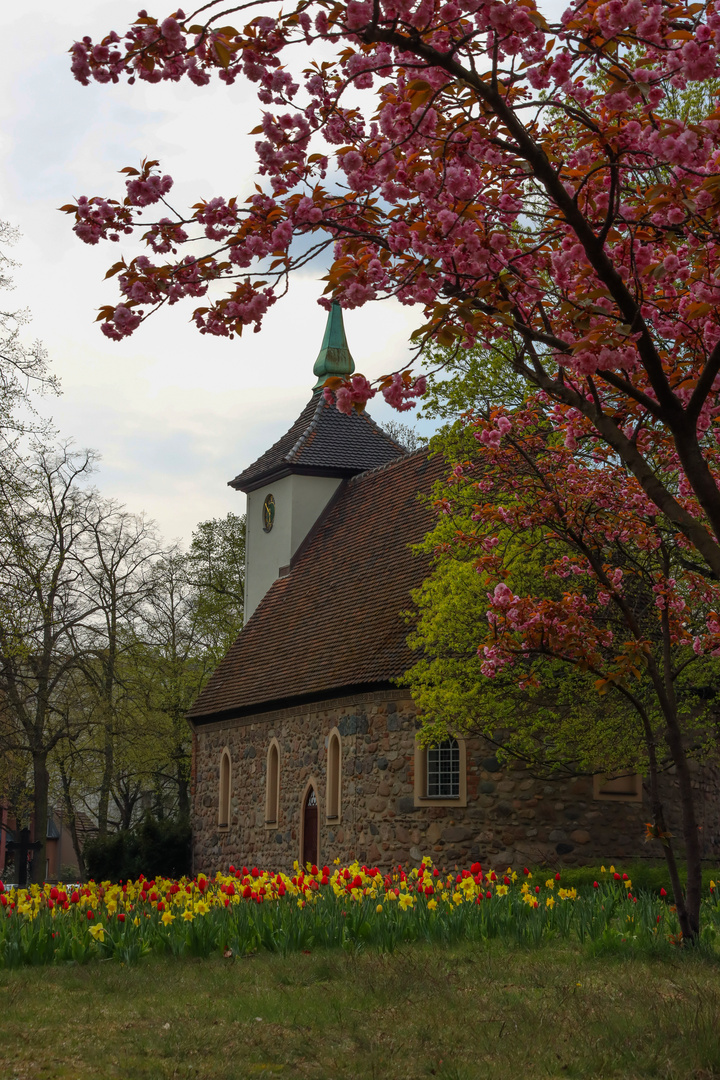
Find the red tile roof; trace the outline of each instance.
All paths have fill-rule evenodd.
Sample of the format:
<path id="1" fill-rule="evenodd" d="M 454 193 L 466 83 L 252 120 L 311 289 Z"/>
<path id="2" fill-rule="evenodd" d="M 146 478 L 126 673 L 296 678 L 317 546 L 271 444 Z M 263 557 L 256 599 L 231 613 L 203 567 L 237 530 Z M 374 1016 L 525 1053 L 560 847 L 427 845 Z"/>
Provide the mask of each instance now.
<path id="1" fill-rule="evenodd" d="M 388 682 L 403 673 L 413 660 L 405 639 L 410 629 L 401 613 L 410 607 L 410 591 L 421 584 L 428 571 L 428 556 L 412 554 L 409 546 L 419 542 L 434 522 L 432 505 L 417 493 L 429 494 L 433 484 L 446 467 L 441 456 L 422 451 L 357 476 L 343 484 L 294 557 L 289 575 L 276 580 L 188 713 L 195 722 L 278 707 L 291 699 L 330 696 L 336 689 Z"/>
<path id="2" fill-rule="evenodd" d="M 403 455 L 406 451 L 376 424 L 366 411 L 346 415 L 339 412 L 334 404 L 327 403 L 321 394 L 315 394 L 287 432 L 268 450 L 230 482 L 230 486 L 247 492 L 291 472 L 344 476 L 348 476 L 382 465 Z"/>

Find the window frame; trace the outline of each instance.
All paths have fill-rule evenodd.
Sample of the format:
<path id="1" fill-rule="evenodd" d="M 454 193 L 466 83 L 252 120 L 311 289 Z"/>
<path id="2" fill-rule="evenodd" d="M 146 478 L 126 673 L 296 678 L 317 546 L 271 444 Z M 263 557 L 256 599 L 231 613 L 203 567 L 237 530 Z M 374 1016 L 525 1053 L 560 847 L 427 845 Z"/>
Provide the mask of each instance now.
<path id="1" fill-rule="evenodd" d="M 416 737 L 414 761 L 414 806 L 419 807 L 467 807 L 467 759 L 466 740 L 457 736 L 449 736 L 457 742 L 459 763 L 458 786 L 458 796 L 434 796 L 428 795 L 428 747 L 420 745 Z"/>
<path id="2" fill-rule="evenodd" d="M 638 773 L 621 772 L 614 774 L 597 773 L 593 775 L 593 800 L 620 803 L 641 803 L 643 799 L 642 775 Z M 624 790 L 617 790 L 607 789 L 609 785 L 621 780 L 627 780 L 628 782 Z"/>

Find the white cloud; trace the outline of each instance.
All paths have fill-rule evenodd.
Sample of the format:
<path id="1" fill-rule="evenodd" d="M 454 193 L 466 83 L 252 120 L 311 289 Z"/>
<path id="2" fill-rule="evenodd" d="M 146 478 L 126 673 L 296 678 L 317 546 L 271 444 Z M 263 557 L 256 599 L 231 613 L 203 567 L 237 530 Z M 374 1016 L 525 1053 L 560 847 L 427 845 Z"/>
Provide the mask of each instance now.
<path id="1" fill-rule="evenodd" d="M 0 71 L 0 149 L 5 165 L 0 215 L 16 223 L 24 235 L 14 254 L 22 263 L 13 300 L 33 311 L 32 333 L 43 338 L 64 388 L 61 400 L 47 402 L 63 435 L 97 448 L 103 456 L 97 482 L 104 492 L 157 519 L 166 537 L 188 537 L 194 525 L 203 518 L 238 508 L 242 498 L 225 484 L 280 436 L 305 404 L 313 382 L 312 367 L 322 338 L 325 316 L 315 303 L 322 286 L 308 274 L 294 281 L 289 295 L 270 312 L 262 333 L 231 342 L 199 335 L 188 321 L 191 307 L 182 305 L 146 323 L 132 339 L 118 344 L 105 340 L 94 321 L 98 306 L 116 300 L 116 286 L 102 279 L 118 248 L 81 246 L 58 207 L 80 194 L 118 194 L 122 189 L 117 169 L 153 155 L 176 180 L 173 197 L 180 206 L 220 193 L 244 195 L 254 174 L 254 139 L 247 134 L 257 121 L 258 107 L 252 89 L 240 82 L 230 89 L 218 84 L 199 89 L 190 85 L 80 86 L 71 77 L 67 49 L 83 33 L 97 38 L 112 28 L 124 30 L 137 9 L 137 2 L 81 0 L 62 6 L 51 0 L 24 0 L 21 16 L 5 27 L 4 65 Z M 358 368 L 373 376 L 392 369 L 403 361 L 413 313 L 384 304 L 369 312 L 347 312 L 345 325 Z"/>

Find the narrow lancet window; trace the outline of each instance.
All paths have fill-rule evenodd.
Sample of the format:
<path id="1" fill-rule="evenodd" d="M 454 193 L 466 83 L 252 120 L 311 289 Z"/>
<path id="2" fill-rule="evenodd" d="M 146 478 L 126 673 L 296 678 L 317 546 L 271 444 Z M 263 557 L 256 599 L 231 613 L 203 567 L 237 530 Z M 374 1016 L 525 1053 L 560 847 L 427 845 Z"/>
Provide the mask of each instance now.
<path id="1" fill-rule="evenodd" d="M 266 778 L 266 798 L 265 819 L 266 825 L 277 826 L 279 817 L 279 801 L 280 783 L 279 760 L 279 747 L 277 740 L 273 739 L 268 750 Z"/>
<path id="2" fill-rule="evenodd" d="M 336 821 L 340 819 L 341 809 L 341 791 L 342 781 L 341 740 L 338 732 L 335 728 L 330 734 L 328 744 L 326 814 L 328 821 Z"/>
<path id="3" fill-rule="evenodd" d="M 219 802 L 219 816 L 218 823 L 220 828 L 229 828 L 230 806 L 231 768 L 231 761 L 229 752 L 226 747 L 222 752 L 220 767 Z"/>

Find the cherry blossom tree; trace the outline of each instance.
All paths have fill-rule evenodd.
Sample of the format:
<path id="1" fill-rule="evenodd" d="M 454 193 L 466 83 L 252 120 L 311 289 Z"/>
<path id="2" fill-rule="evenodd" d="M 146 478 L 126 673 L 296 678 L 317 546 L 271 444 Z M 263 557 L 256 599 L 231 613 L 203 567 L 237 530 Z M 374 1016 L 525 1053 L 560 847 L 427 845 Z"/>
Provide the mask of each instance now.
<path id="1" fill-rule="evenodd" d="M 172 181 L 152 159 L 128 168 L 121 198 L 85 197 L 67 208 L 79 238 L 89 244 L 138 236 L 143 252 L 114 262 L 121 302 L 100 310 L 99 321 L 109 338 L 124 338 L 161 307 L 191 298 L 199 332 L 231 336 L 259 326 L 296 271 L 323 255 L 329 265 L 323 302 L 355 307 L 391 296 L 420 310 L 417 343 L 465 348 L 481 341 L 531 388 L 522 413 L 490 415 L 478 434 L 486 453 L 502 455 L 520 427 L 531 441 L 525 466 L 553 484 L 554 503 L 538 478 L 535 503 L 508 513 L 507 527 L 563 527 L 580 504 L 615 542 L 641 554 L 643 588 L 657 599 L 657 626 L 631 628 L 632 607 L 623 614 L 627 566 L 583 534 L 584 548 L 572 555 L 571 578 L 593 580 L 593 595 L 574 589 L 550 605 L 516 594 L 500 579 L 491 604 L 493 643 L 487 643 L 486 674 L 551 643 L 569 662 L 595 665 L 599 687 L 631 686 L 635 670 L 649 679 L 678 775 L 687 747 L 673 726 L 673 691 L 661 646 L 712 659 L 720 644 L 716 594 L 720 571 L 720 506 L 716 425 L 720 412 L 720 113 L 716 100 L 720 3 L 659 0 L 574 0 L 557 23 L 550 24 L 532 0 L 308 0 L 283 13 L 261 1 L 225 6 L 211 0 L 190 16 L 179 10 L 160 20 L 142 11 L 127 32 L 74 43 L 72 70 L 81 83 L 133 80 L 254 82 L 263 114 L 257 130 L 258 182 L 254 191 L 200 201 L 187 211 L 171 206 Z M 361 375 L 325 386 L 341 411 L 362 407 L 378 390 L 400 411 L 411 407 L 426 385 L 408 369 L 387 374 L 375 388 Z M 690 812 L 683 802 L 684 842 L 693 867 L 685 903 L 687 933 L 695 933 L 697 844 Z M 610 604 L 624 624 L 625 661 L 608 661 L 617 633 L 595 616 Z M 493 559 L 492 534 L 482 536 L 481 560 Z M 695 92 L 692 112 L 676 107 L 688 89 Z"/>
<path id="2" fill-rule="evenodd" d="M 173 181 L 151 160 L 127 169 L 125 198 L 83 197 L 70 207 L 78 237 L 91 244 L 139 233 L 146 252 L 114 263 L 122 301 L 100 311 L 101 328 L 112 338 L 126 337 L 159 307 L 193 297 L 195 323 L 201 332 L 230 336 L 259 325 L 293 273 L 324 252 L 331 263 L 325 291 L 349 308 L 391 295 L 423 311 L 420 340 L 503 343 L 517 371 L 556 404 L 552 419 L 572 448 L 583 435 L 608 445 L 653 502 L 689 541 L 705 570 L 720 576 L 720 509 L 715 462 L 720 358 L 719 290 L 720 120 L 714 101 L 693 121 L 662 110 L 678 90 L 717 78 L 720 7 L 716 2 L 575 0 L 556 24 L 549 23 L 532 0 L 310 0 L 282 13 L 260 1 L 227 6 L 211 0 L 188 17 L 179 10 L 159 20 L 142 11 L 122 37 L 114 31 L 97 43 L 87 36 L 72 47 L 72 70 L 80 83 L 134 80 L 253 81 L 263 112 L 257 131 L 258 183 L 254 192 L 199 201 L 187 213 L 169 204 Z M 424 387 L 408 370 L 389 374 L 379 385 L 389 402 L 406 409 Z M 358 374 L 348 384 L 330 387 L 341 409 L 360 407 L 376 390 Z"/>
<path id="3" fill-rule="evenodd" d="M 594 731 L 579 738 L 571 716 L 569 734 L 552 732 L 547 747 L 581 742 L 586 760 L 607 752 L 607 733 L 614 730 L 620 769 L 630 741 L 638 743 L 625 767 L 639 764 L 645 775 L 652 817 L 647 836 L 662 842 L 684 936 L 693 940 L 699 931 L 701 848 L 693 762 L 718 764 L 717 713 L 714 703 L 720 645 L 717 586 L 687 558 L 689 543 L 657 510 L 636 479 L 618 464 L 600 460 L 590 443 L 571 450 L 554 427 L 550 405 L 543 410 L 535 404 L 510 411 L 500 406 L 467 421 L 476 448 L 456 463 L 439 507 L 451 524 L 438 530 L 439 551 L 471 559 L 486 589 L 473 625 L 482 674 L 492 680 L 510 675 L 528 695 L 529 717 L 516 716 L 507 721 L 521 745 L 541 724 L 532 714 L 536 691 L 558 686 L 558 662 L 568 668 L 575 693 L 594 689 L 607 699 L 608 720 L 594 718 Z M 681 887 L 667 811 L 677 818 L 688 867 L 687 890 Z M 434 643 L 433 602 L 431 593 L 416 644 Z M 436 674 L 420 665 L 420 698 L 432 704 Z M 677 796 L 661 780 L 668 767 L 673 770 Z"/>

